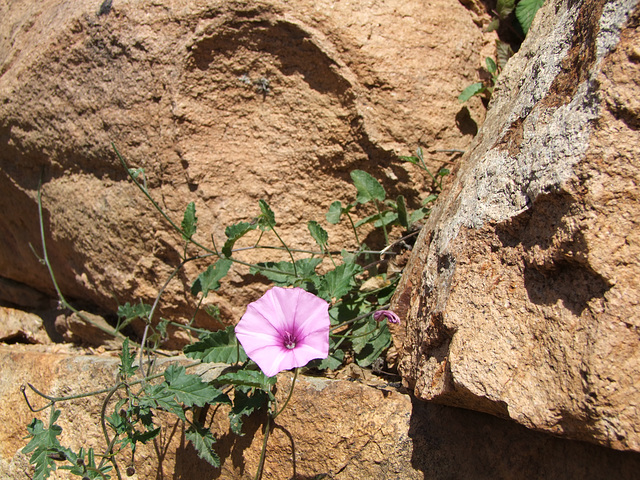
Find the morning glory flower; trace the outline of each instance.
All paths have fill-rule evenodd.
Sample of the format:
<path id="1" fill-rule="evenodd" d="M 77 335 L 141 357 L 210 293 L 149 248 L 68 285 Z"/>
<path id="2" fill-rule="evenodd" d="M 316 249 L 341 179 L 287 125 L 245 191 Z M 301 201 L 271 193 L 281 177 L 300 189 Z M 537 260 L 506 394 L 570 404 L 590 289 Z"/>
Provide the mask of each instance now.
<path id="1" fill-rule="evenodd" d="M 401 321 L 397 314 L 390 310 L 377 310 L 373 315 L 374 320 L 379 322 L 386 318 L 389 323 L 395 324 L 399 324 Z"/>
<path id="2" fill-rule="evenodd" d="M 266 376 L 271 377 L 282 371 L 304 366 L 313 359 L 323 359 L 328 357 L 330 320 L 328 312 L 329 303 L 300 288 L 291 288 L 273 287 L 258 300 L 249 304 L 245 313 L 235 328 L 236 336 L 250 359 L 256 363 Z"/>

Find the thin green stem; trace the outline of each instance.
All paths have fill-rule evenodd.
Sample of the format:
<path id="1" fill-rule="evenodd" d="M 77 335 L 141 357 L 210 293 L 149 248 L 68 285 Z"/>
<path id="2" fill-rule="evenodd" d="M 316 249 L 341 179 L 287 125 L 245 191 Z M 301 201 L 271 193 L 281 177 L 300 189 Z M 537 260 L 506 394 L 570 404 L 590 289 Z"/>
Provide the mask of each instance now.
<path id="1" fill-rule="evenodd" d="M 291 260 L 293 267 L 293 273 L 296 278 L 297 276 L 297 270 L 295 260 L 292 252 L 286 244 L 279 235 L 275 229 L 275 226 L 273 225 L 269 222 L 269 225 L 271 229 L 288 253 L 291 259 Z"/>
<path id="2" fill-rule="evenodd" d="M 271 414 L 268 414 L 265 426 L 264 436 L 258 468 L 256 473 L 255 480 L 260 480 L 262 476 L 262 473 L 266 456 L 266 449 L 270 431 Z"/>
<path id="3" fill-rule="evenodd" d="M 358 236 L 356 227 L 351 216 L 349 212 L 345 212 L 345 213 L 352 227 L 355 237 L 357 245 L 362 245 L 360 241 Z"/>
<path id="4" fill-rule="evenodd" d="M 85 393 L 61 397 L 52 397 L 41 392 L 28 382 L 26 385 L 36 394 L 52 403 L 66 401 L 93 396 L 110 392 L 113 387 L 93 391 Z M 163 376 L 165 373 L 160 373 L 151 375 L 139 380 L 127 383 L 127 385 L 131 387 Z M 31 411 L 35 413 L 44 409 L 42 408 L 36 410 L 31 407 L 26 394 L 26 390 L 23 385 L 22 389 L 25 399 Z M 203 362 L 195 362 L 184 366 L 187 368 L 191 368 L 201 364 Z"/>
<path id="5" fill-rule="evenodd" d="M 145 186 L 141 185 L 132 173 L 127 164 L 126 161 L 118 151 L 114 143 L 111 144 L 120 162 L 124 167 L 129 177 L 147 198 L 158 212 L 165 218 L 172 227 L 175 230 L 183 236 L 186 237 L 184 231 L 171 219 L 151 196 Z M 218 253 L 202 245 L 191 238 L 190 242 L 205 251 L 214 255 Z"/>
<path id="6" fill-rule="evenodd" d="M 44 224 L 42 206 L 41 182 L 38 187 L 37 199 L 38 207 L 39 223 L 41 240 L 43 252 L 43 257 L 41 260 L 46 265 L 61 306 L 70 310 L 75 313 L 87 323 L 112 336 L 117 338 L 124 339 L 125 337 L 120 333 L 97 323 L 69 304 L 69 303 L 64 296 L 56 280 L 51 263 L 49 261 L 44 231 Z"/>
<path id="7" fill-rule="evenodd" d="M 374 201 L 376 208 L 378 212 L 378 217 L 380 220 L 385 240 L 385 245 L 389 245 L 389 239 L 386 226 L 383 218 L 379 203 L 375 198 Z"/>
<path id="8" fill-rule="evenodd" d="M 292 397 L 295 385 L 299 370 L 297 367 L 294 371 L 294 375 L 292 381 L 289 393 L 283 405 L 279 411 L 275 414 L 272 416 L 273 420 L 274 420 L 284 411 Z"/>
<path id="9" fill-rule="evenodd" d="M 357 321 L 373 314 L 376 311 L 371 311 L 366 313 L 365 313 L 358 316 L 352 319 L 343 322 L 339 324 L 334 327 L 332 327 L 330 331 L 332 332 L 343 327 L 351 324 Z M 380 306 L 375 310 L 383 310 L 389 307 L 390 303 L 385 305 Z M 369 295 L 373 292 L 368 292 Z"/>

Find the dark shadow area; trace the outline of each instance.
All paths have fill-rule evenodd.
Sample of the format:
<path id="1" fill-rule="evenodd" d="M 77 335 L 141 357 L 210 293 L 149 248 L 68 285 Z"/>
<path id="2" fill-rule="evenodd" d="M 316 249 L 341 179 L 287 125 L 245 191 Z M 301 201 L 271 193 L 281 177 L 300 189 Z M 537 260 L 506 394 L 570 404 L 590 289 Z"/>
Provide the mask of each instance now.
<path id="1" fill-rule="evenodd" d="M 469 109 L 466 107 L 462 107 L 456 115 L 455 119 L 456 125 L 460 132 L 464 135 L 470 135 L 475 136 L 478 131 L 478 126 L 476 122 L 472 119 Z"/>
<path id="2" fill-rule="evenodd" d="M 591 300 L 603 297 L 611 285 L 588 264 L 588 246 L 583 234 L 574 224 L 574 218 L 579 218 L 582 208 L 568 193 L 559 192 L 540 195 L 526 211 L 497 227 L 496 232 L 504 247 L 520 250 L 524 265 L 524 279 L 529 299 L 534 303 L 540 305 L 553 305 L 559 300 L 574 314 L 579 316 Z"/>
<path id="3" fill-rule="evenodd" d="M 640 470 L 640 454 L 616 451 L 583 442 L 560 439 L 547 434 L 529 430 L 509 420 L 500 419 L 487 414 L 413 400 L 413 411 L 410 421 L 409 435 L 413 442 L 412 467 L 424 473 L 425 480 L 484 479 L 498 480 L 545 479 L 574 479 L 578 480 L 615 479 L 636 479 Z"/>

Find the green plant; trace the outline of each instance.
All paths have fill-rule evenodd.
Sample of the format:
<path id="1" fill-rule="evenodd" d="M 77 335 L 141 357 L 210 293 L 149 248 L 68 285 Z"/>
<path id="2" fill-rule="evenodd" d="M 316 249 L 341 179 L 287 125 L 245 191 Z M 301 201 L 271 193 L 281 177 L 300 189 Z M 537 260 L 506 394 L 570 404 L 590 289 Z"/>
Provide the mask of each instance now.
<path id="1" fill-rule="evenodd" d="M 199 239 L 196 205 L 191 201 L 186 207 L 180 224 L 168 216 L 147 190 L 145 170 L 130 168 L 114 146 L 114 150 L 132 181 L 183 241 L 180 261 L 160 289 L 152 305 L 141 302 L 127 303 L 118 308 L 118 322 L 111 333 L 123 338 L 117 379 L 110 388 L 64 397 L 49 396 L 28 383 L 22 390 L 26 403 L 33 412 L 49 409 L 48 425 L 35 418 L 27 428 L 29 442 L 24 449 L 34 467 L 34 479 L 45 479 L 58 467 L 84 478 L 97 479 L 122 478 L 118 457 L 129 451 L 128 472 L 135 471 L 135 456 L 138 446 L 154 439 L 161 432 L 155 421 L 157 411 L 169 412 L 186 425 L 185 438 L 193 444 L 200 457 L 216 467 L 221 463 L 214 447 L 216 439 L 200 417 L 204 408 L 211 405 L 227 405 L 231 432 L 242 436 L 243 419 L 255 412 L 267 410 L 262 458 L 256 478 L 260 477 L 270 427 L 291 398 L 297 372 L 284 405 L 278 405 L 274 390 L 277 378 L 266 376 L 246 354 L 232 327 L 212 332 L 193 327 L 194 315 L 185 325 L 157 317 L 158 306 L 168 285 L 188 262 L 208 260 L 210 264 L 192 281 L 190 292 L 198 300 L 196 311 L 202 308 L 203 300 L 218 288 L 232 268 L 243 268 L 252 274 L 264 277 L 279 287 L 300 287 L 326 305 L 328 320 L 328 352 L 325 358 L 317 357 L 303 368 L 317 372 L 341 367 L 348 359 L 363 367 L 371 366 L 392 343 L 387 321 L 395 323 L 400 319 L 387 309 L 400 276 L 384 272 L 381 254 L 392 255 L 391 247 L 404 241 L 391 242 L 392 226 L 398 226 L 408 230 L 430 212 L 427 205 L 436 199 L 448 170 L 442 168 L 435 176 L 427 169 L 420 147 L 416 157 L 400 157 L 423 168 L 433 180 L 432 193 L 417 210 L 409 212 L 403 195 L 390 200 L 381 184 L 371 175 L 358 169 L 350 173 L 356 190 L 356 201 L 345 206 L 339 201 L 332 202 L 325 219 L 332 224 L 348 219 L 359 248 L 350 251 L 330 249 L 329 233 L 315 219 L 307 222 L 308 233 L 318 246 L 318 251 L 291 249 L 280 236 L 275 214 L 266 201 L 260 200 L 255 218 L 227 226 L 224 231 L 226 239 L 219 249 L 212 237 L 210 246 Z M 56 407 L 65 401 L 95 395 L 104 395 L 100 419 L 105 447 L 98 452 L 93 448 L 73 450 L 60 444 L 58 438 L 62 430 L 56 422 L 62 412 Z M 155 361 L 169 325 L 186 330 L 196 338 L 182 350 L 191 363 L 169 362 L 163 372 L 154 371 Z M 382 230 L 386 242 L 382 250 L 369 250 L 360 240 L 358 229 L 369 224 Z M 236 254 L 247 249 L 281 250 L 284 260 L 247 263 Z M 48 258 L 42 218 L 42 197 L 39 189 L 38 200 L 42 248 L 42 263 L 46 266 L 64 308 L 74 309 L 62 296 Z M 205 382 L 200 375 L 187 372 L 204 363 L 222 363 L 228 366 L 216 377 Z M 122 335 L 122 329 L 134 321 L 142 321 L 145 326 L 139 345 Z M 34 409 L 26 389 L 48 401 L 44 407 Z M 372 208 L 376 212 L 354 222 L 353 215 L 358 208 Z M 259 235 L 247 245 L 239 246 L 251 231 Z M 382 280 L 375 286 L 368 285 L 367 280 L 374 277 Z M 221 315 L 214 305 L 206 308 L 213 315 Z M 324 274 L 317 271 L 325 259 L 325 265 Z"/>
<path id="2" fill-rule="evenodd" d="M 543 4 L 545 0 L 498 0 L 494 12 L 494 17 L 484 31 L 488 32 L 497 30 L 504 24 L 518 39 L 517 46 L 523 41 L 537 12 Z M 495 60 L 490 57 L 485 57 L 486 71 L 489 75 L 485 80 L 470 85 L 464 89 L 458 97 L 458 101 L 462 103 L 477 95 L 483 95 L 489 101 L 500 73 L 514 52 L 512 45 L 499 39 L 496 42 L 496 53 Z"/>

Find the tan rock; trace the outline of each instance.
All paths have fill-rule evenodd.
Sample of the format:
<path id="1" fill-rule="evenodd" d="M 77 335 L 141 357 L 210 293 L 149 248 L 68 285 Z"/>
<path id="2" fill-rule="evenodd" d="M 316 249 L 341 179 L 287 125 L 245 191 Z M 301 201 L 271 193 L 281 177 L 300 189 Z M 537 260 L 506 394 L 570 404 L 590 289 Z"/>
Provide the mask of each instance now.
<path id="1" fill-rule="evenodd" d="M 437 169 L 451 158 L 437 149 L 465 149 L 485 112 L 478 98 L 463 108 L 454 100 L 462 89 L 476 80 L 483 50 L 492 49 L 493 35 L 481 33 L 482 19 L 455 0 L 362 2 L 294 1 L 116 1 L 109 12 L 98 16 L 96 2 L 48 0 L 40 2 L 5 1 L 0 7 L 0 173 L 0 231 L 0 272 L 8 278 L 53 294 L 50 277 L 28 245 L 40 246 L 35 195 L 42 173 L 44 218 L 51 261 L 63 294 L 113 312 L 120 302 L 152 302 L 181 259 L 182 241 L 127 178 L 112 149 L 112 141 L 133 166 L 145 168 L 148 191 L 178 225 L 189 200 L 196 203 L 199 229 L 196 239 L 210 247 L 212 236 L 219 247 L 225 240 L 224 227 L 258 215 L 258 199 L 265 199 L 273 207 L 283 237 L 292 247 L 307 248 L 315 246 L 305 226 L 308 220 L 322 221 L 332 200 L 353 201 L 355 191 L 347 174 L 356 167 L 369 171 L 384 183 L 391 198 L 403 193 L 415 206 L 428 178 L 415 167 L 397 159 L 423 144 L 431 167 Z M 264 289 L 244 266 L 235 266 L 218 294 L 211 294 L 205 303 L 218 303 L 223 315 L 219 321 L 199 312 L 195 324 L 210 328 L 233 323 Z M 168 285 L 158 315 L 181 321 L 191 318 L 196 304 L 188 288 L 210 260 L 192 262 Z M 347 226 L 326 226 L 333 248 L 356 246 Z M 457 113 L 471 111 L 469 121 L 456 124 Z M 253 262 L 259 257 L 249 252 L 239 258 Z M 266 259 L 285 260 L 284 256 L 271 252 Z M 273 235 L 262 243 L 279 245 Z M 381 242 L 375 237 L 366 240 L 371 246 Z"/>
<path id="2" fill-rule="evenodd" d="M 640 455 L 614 451 L 589 444 L 558 439 L 485 414 L 415 401 L 390 386 L 301 376 L 298 380 L 291 402 L 279 419 L 269 439 L 263 479 L 326 477 L 343 480 L 399 479 L 492 478 L 603 478 L 634 479 L 640 466 Z M 59 395 L 90 391 L 113 385 L 118 360 L 114 357 L 82 356 L 37 352 L 31 347 L 0 347 L 0 393 L 4 401 L 0 413 L 0 478 L 26 480 L 30 471 L 27 460 L 19 451 L 25 444 L 26 426 L 34 416 L 46 420 L 49 411 L 33 414 L 28 410 L 19 390 L 19 385 L 29 382 L 47 394 Z M 215 447 L 223 461 L 220 469 L 215 469 L 198 458 L 196 452 L 183 438 L 183 428 L 173 417 L 160 415 L 159 422 L 165 430 L 154 445 L 139 446 L 134 465 L 139 479 L 202 478 L 245 479 L 254 477 L 262 443 L 263 417 L 259 413 L 245 421 L 244 436 L 230 435 L 225 411 L 218 409 L 211 426 L 218 439 Z M 105 448 L 99 421 L 103 395 L 58 404 L 62 412 L 58 423 L 62 428 L 61 443 L 76 449 L 83 445 Z M 288 392 L 291 374 L 282 374 L 279 379 L 278 398 L 282 401 Z M 51 478 L 69 478 L 60 469 Z M 44 406 L 43 402 L 30 395 L 35 406 Z"/>
<path id="3" fill-rule="evenodd" d="M 638 11 L 634 2 L 573 2 L 546 1 L 519 53 L 509 63 L 497 87 L 487 119 L 450 188 L 423 231 L 395 299 L 395 307 L 405 316 L 406 324 L 396 329 L 401 373 L 418 397 L 508 417 L 530 428 L 626 450 L 640 451 L 640 341 L 638 336 L 640 320 L 640 173 L 637 95 L 640 73 L 638 65 Z"/>
<path id="4" fill-rule="evenodd" d="M 52 342 L 45 328 L 42 318 L 34 314 L 6 307 L 0 307 L 0 342 L 11 343 L 50 344 Z"/>

